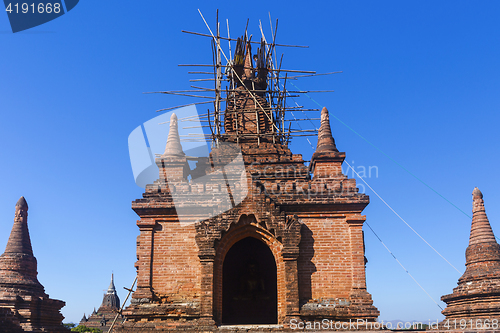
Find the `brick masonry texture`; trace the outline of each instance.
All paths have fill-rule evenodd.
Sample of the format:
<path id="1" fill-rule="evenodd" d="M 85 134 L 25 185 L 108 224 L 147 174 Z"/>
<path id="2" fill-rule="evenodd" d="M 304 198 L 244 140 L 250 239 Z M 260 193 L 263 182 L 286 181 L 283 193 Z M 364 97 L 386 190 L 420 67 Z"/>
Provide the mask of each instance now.
<path id="1" fill-rule="evenodd" d="M 337 149 L 331 132 L 327 108 L 322 110 L 317 149 L 308 166 L 300 154 L 293 154 L 288 147 L 287 140 L 278 130 L 271 109 L 266 96 L 269 64 L 262 44 L 253 59 L 250 42 L 238 40 L 235 50 L 231 89 L 226 92 L 226 109 L 223 114 L 223 132 L 207 157 L 195 158 L 184 155 L 178 135 L 176 116 L 172 115 L 165 153 L 155 159 L 160 172 L 158 180 L 147 186 L 142 198 L 134 201 L 131 206 L 140 218 L 137 222 L 140 232 L 137 241 L 137 290 L 133 293 L 131 305 L 122 312 L 128 320 L 118 326 L 118 332 L 193 331 L 215 332 L 220 331 L 290 331 L 290 321 L 331 319 L 335 321 L 364 320 L 374 323 L 379 313 L 366 289 L 364 245 L 362 227 L 366 217 L 360 214 L 370 201 L 367 195 L 359 193 L 354 179 L 348 179 L 340 169 L 346 155 Z M 273 324 L 269 326 L 241 326 L 244 324 Z M 245 167 L 238 170 L 238 158 Z M 257 62 L 254 70 L 252 59 Z"/>
<path id="2" fill-rule="evenodd" d="M 216 179 L 200 183 L 194 178 L 212 174 L 226 166 L 234 155 L 224 146 L 213 148 L 209 158 L 198 158 L 196 167 L 191 170 L 184 155 L 180 153 L 171 154 L 167 151 L 177 151 L 170 135 L 167 143 L 166 153 L 155 160 L 161 173 L 159 179 L 147 187 L 142 199 L 135 200 L 131 206 L 141 219 L 136 222 L 141 232 L 137 239 L 137 268 L 138 284 L 130 306 L 123 312 L 128 320 L 118 326 L 118 332 L 183 331 L 217 331 L 224 322 L 223 296 L 224 292 L 223 269 L 226 255 L 236 243 L 248 237 L 256 238 L 269 248 L 276 264 L 277 288 L 277 327 L 269 330 L 289 330 L 290 320 L 321 320 L 327 318 L 338 321 L 354 319 L 376 320 L 379 313 L 366 289 L 364 245 L 362 227 L 366 216 L 360 214 L 369 202 L 368 196 L 359 193 L 354 180 L 343 176 L 341 166 L 346 154 L 337 151 L 329 126 L 328 111 L 324 108 L 317 150 L 308 168 L 300 155 L 293 154 L 286 145 L 263 139 L 258 143 L 251 139 L 252 135 L 239 142 L 247 174 L 245 178 L 235 170 L 225 168 L 225 177 L 232 185 L 230 189 L 235 198 L 247 188 L 248 193 L 242 202 L 234 206 L 220 197 L 225 185 Z M 236 120 L 236 116 L 226 124 L 226 131 L 243 131 L 255 135 L 256 119 L 262 121 L 261 128 L 268 128 L 259 112 L 251 112 L 258 117 Z M 245 110 L 257 108 L 242 89 L 230 106 L 243 105 Z M 207 219 L 206 213 L 213 210 L 214 205 L 228 208 L 222 213 Z M 178 218 L 176 209 L 185 212 L 182 224 Z M 174 193 L 177 200 L 175 207 L 173 197 Z M 263 98 L 260 102 L 266 106 Z"/>

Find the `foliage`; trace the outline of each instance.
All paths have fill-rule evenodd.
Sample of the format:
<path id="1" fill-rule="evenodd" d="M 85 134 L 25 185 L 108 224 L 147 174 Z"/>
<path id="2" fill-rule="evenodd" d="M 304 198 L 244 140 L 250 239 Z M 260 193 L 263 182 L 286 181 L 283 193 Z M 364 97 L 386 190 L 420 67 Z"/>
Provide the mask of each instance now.
<path id="1" fill-rule="evenodd" d="M 83 325 L 80 325 L 71 329 L 72 332 L 79 332 L 86 333 L 84 332 L 98 333 L 102 333 L 102 331 L 100 329 L 96 328 L 90 328 Z"/>
<path id="2" fill-rule="evenodd" d="M 63 323 L 63 326 L 66 328 L 70 329 L 75 327 L 77 325 L 73 323 Z"/>

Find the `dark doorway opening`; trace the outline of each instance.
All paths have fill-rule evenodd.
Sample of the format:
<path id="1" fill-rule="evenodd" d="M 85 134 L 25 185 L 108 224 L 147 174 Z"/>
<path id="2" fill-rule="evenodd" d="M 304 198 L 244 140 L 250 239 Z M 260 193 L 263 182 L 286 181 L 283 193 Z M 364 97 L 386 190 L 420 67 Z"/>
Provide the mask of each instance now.
<path id="1" fill-rule="evenodd" d="M 223 307 L 222 320 L 223 324 L 277 324 L 277 269 L 274 257 L 268 246 L 262 242 L 252 237 L 248 237 L 241 240 L 233 245 L 227 253 L 223 263 Z"/>

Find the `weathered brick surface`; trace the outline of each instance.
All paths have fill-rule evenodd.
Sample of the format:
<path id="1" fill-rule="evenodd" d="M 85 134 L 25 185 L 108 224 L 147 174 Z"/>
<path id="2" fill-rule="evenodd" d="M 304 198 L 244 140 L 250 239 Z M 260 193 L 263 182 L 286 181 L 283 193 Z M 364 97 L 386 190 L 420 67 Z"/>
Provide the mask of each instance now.
<path id="1" fill-rule="evenodd" d="M 263 112 L 259 112 L 260 107 L 267 107 L 266 99 L 260 94 L 255 94 L 254 97 L 250 96 L 243 87 L 239 87 L 235 92 L 229 94 L 226 113 L 224 121 L 226 135 L 230 141 L 247 142 L 257 142 L 259 136 L 261 141 L 269 142 L 272 141 L 272 124 L 269 118 Z M 244 139 L 239 137 L 244 135 Z"/>
<path id="2" fill-rule="evenodd" d="M 347 299 L 351 288 L 351 262 L 345 259 L 351 258 L 351 252 L 349 246 L 349 230 L 344 218 L 327 217 L 319 218 L 307 217 L 301 219 L 305 225 L 302 228 L 302 240 L 300 244 L 300 250 L 299 265 L 300 269 L 299 282 L 300 300 L 307 301 L 310 299 L 316 299 L 325 298 L 332 299 L 337 297 Z"/>
<path id="3" fill-rule="evenodd" d="M 362 228 L 365 217 L 361 213 L 369 202 L 368 196 L 359 193 L 354 179 L 348 179 L 340 169 L 346 155 L 337 150 L 329 127 L 328 110 L 323 110 L 317 150 L 308 167 L 300 154 L 295 154 L 277 137 L 266 113 L 269 108 L 254 70 L 241 62 L 241 72 L 246 77 L 228 97 L 224 133 L 217 147 L 212 148 L 209 158 L 196 159 L 197 165 L 191 170 L 186 156 L 179 151 L 178 140 L 172 133 L 178 133 L 172 123 L 165 153 L 155 160 L 160 170 L 159 180 L 147 186 L 142 198 L 134 201 L 131 206 L 141 219 L 137 222 L 140 232 L 137 242 L 137 263 L 138 284 L 130 305 L 123 313 L 129 319 L 118 328 L 120 332 L 142 332 L 178 330 L 217 331 L 224 322 L 224 265 L 226 256 L 235 244 L 249 237 L 259 240 L 272 254 L 276 266 L 277 327 L 263 330 L 289 330 L 291 320 L 321 320 L 326 318 L 343 321 L 354 319 L 375 320 L 379 314 L 366 290 L 364 246 Z M 236 159 L 240 150 L 245 167 L 244 172 L 228 165 Z M 235 295 L 242 301 L 252 305 L 245 296 Z M 247 89 L 255 91 L 252 98 Z M 244 58 L 248 64 L 248 52 Z"/>
<path id="4" fill-rule="evenodd" d="M 23 333 L 24 331 L 21 326 L 19 318 L 15 315 L 15 312 L 8 308 L 0 307 L 0 332 L 19 333 Z"/>
<path id="5" fill-rule="evenodd" d="M 182 301 L 188 297 L 195 301 L 200 297 L 200 284 L 201 266 L 198 256 L 198 251 L 195 239 L 195 231 L 194 224 L 184 226 L 176 223 L 165 222 L 161 221 L 154 233 L 154 243 L 152 281 L 155 291 L 162 303 L 170 303 Z"/>

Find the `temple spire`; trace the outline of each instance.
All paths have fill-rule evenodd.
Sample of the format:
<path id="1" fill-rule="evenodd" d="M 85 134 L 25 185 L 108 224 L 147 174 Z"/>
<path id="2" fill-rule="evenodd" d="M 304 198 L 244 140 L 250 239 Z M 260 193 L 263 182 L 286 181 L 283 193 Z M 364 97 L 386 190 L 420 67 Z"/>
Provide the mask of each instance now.
<path id="1" fill-rule="evenodd" d="M 15 215 L 14 222 L 8 242 L 4 253 L 10 253 L 23 254 L 33 256 L 33 253 L 28 229 L 27 220 L 27 216 L 28 206 L 26 201 L 23 195 L 16 204 L 15 209 Z"/>
<path id="2" fill-rule="evenodd" d="M 466 252 L 466 270 L 463 275 L 459 278 L 457 287 L 453 289 L 453 293 L 440 297 L 447 304 L 447 308 L 442 312 L 450 322 L 453 320 L 476 321 L 477 319 L 484 320 L 490 320 L 496 318 L 500 315 L 500 267 L 500 246 L 496 240 L 485 212 L 483 196 L 480 190 L 476 187 L 473 191 L 473 213 L 469 243 Z"/>
<path id="3" fill-rule="evenodd" d="M 107 293 L 110 294 L 116 294 L 116 289 L 114 283 L 114 274 L 112 273 L 111 281 L 109 286 L 108 289 Z"/>
<path id="4" fill-rule="evenodd" d="M 321 123 L 320 128 L 318 132 L 318 140 L 317 145 L 316 152 L 338 152 L 331 131 L 329 117 L 329 113 L 326 107 L 323 107 L 321 114 Z"/>
<path id="5" fill-rule="evenodd" d="M 109 308 L 113 308 L 118 309 L 120 306 L 120 301 L 115 288 L 114 281 L 114 276 L 112 273 L 111 281 L 106 294 L 104 295 L 103 300 L 101 306 L 98 310 L 97 312 L 100 313 L 105 313 L 107 312 L 103 309 Z"/>
<path id="6" fill-rule="evenodd" d="M 172 113 L 170 120 L 170 127 L 168 136 L 165 150 L 163 156 L 183 156 L 185 155 L 182 149 L 178 129 L 178 122 L 176 114 Z"/>
<path id="7" fill-rule="evenodd" d="M 476 187 L 473 191 L 473 213 L 469 243 L 469 246 L 474 244 L 492 242 L 496 243 L 496 240 L 492 230 L 487 216 L 485 210 L 483 196 L 480 190 Z"/>
<path id="8" fill-rule="evenodd" d="M 50 332 L 57 333 L 68 332 L 62 325 L 63 316 L 59 312 L 66 302 L 49 298 L 44 289 L 37 278 L 37 262 L 32 250 L 27 221 L 28 217 L 28 205 L 24 197 L 20 197 L 16 205 L 14 222 L 5 251 L 0 257 L 0 307 L 12 311 L 23 331 L 28 332 Z M 0 318 L 0 332 L 4 332 L 2 324 L 2 318 Z"/>
<path id="9" fill-rule="evenodd" d="M 253 67 L 251 50 L 251 46 L 250 41 L 248 41 L 246 47 L 246 51 L 244 63 L 244 69 L 243 74 L 244 72 L 242 79 L 243 81 L 252 79 L 253 77 Z"/>

